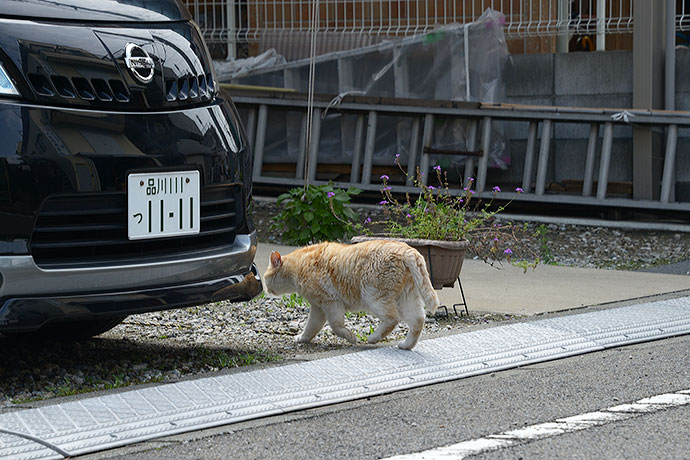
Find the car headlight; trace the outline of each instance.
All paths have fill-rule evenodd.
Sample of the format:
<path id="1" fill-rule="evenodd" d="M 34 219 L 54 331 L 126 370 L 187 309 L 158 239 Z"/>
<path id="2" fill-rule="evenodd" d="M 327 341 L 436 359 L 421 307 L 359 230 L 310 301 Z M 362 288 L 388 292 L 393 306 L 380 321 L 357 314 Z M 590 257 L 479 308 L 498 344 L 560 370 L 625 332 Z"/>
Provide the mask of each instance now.
<path id="1" fill-rule="evenodd" d="M 4 68 L 0 63 L 0 95 L 9 95 L 18 96 L 19 93 L 12 82 Z"/>

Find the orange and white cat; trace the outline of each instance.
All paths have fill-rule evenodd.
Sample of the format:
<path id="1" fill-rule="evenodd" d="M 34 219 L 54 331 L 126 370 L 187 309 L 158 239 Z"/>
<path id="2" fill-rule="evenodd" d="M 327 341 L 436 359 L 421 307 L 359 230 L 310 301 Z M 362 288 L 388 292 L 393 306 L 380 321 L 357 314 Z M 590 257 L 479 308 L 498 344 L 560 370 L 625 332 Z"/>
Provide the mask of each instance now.
<path id="1" fill-rule="evenodd" d="M 380 324 L 368 338 L 368 343 L 376 343 L 390 333 L 401 320 L 408 325 L 409 331 L 404 341 L 397 345 L 402 349 L 411 349 L 416 345 L 425 321 L 424 307 L 433 315 L 439 304 L 438 297 L 431 284 L 424 260 L 417 250 L 402 242 L 386 240 L 375 240 L 352 245 L 333 243 L 322 243 L 301 248 L 283 257 L 277 251 L 271 254 L 269 264 L 264 276 L 264 284 L 268 293 L 275 295 L 297 292 L 310 303 L 311 308 L 304 331 L 295 339 L 299 342 L 310 342 L 328 321 L 335 334 L 353 343 L 357 342 L 355 335 L 343 325 L 346 311 L 358 312 L 363 311 L 370 312 L 381 320 Z"/>

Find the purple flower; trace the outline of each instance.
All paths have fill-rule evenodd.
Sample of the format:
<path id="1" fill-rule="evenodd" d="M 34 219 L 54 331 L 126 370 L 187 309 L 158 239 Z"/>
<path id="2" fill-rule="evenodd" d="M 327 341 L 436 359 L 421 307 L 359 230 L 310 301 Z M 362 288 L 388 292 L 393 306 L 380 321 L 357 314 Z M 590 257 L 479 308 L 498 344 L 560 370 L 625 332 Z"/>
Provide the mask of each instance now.
<path id="1" fill-rule="evenodd" d="M 469 191 L 470 195 L 473 195 L 475 192 L 476 191 L 470 190 Z"/>
<path id="2" fill-rule="evenodd" d="M 470 177 L 467 178 L 470 183 L 473 183 L 474 182 L 474 178 Z"/>
<path id="3" fill-rule="evenodd" d="M 390 179 L 388 175 L 384 174 L 380 176 L 381 181 L 382 180 L 385 180 L 386 181 Z"/>
<path id="4" fill-rule="evenodd" d="M 331 198 L 335 196 L 335 193 L 333 192 L 329 192 L 328 191 L 327 195 L 330 199 Z"/>
<path id="5" fill-rule="evenodd" d="M 429 186 L 428 189 L 430 190 L 434 190 L 437 188 L 433 186 Z"/>
<path id="6" fill-rule="evenodd" d="M 437 165 L 432 168 L 438 171 L 441 171 L 441 166 L 439 165 Z"/>
<path id="7" fill-rule="evenodd" d="M 391 187 L 389 186 L 385 187 L 381 190 L 386 191 L 390 191 L 391 189 Z"/>
<path id="8" fill-rule="evenodd" d="M 501 192 L 501 190 L 499 186 L 495 186 L 491 189 L 495 192 Z"/>
<path id="9" fill-rule="evenodd" d="M 493 238 L 493 240 L 494 242 L 498 242 L 498 238 Z"/>
<path id="10" fill-rule="evenodd" d="M 411 214 L 407 213 L 406 216 L 407 218 L 411 218 L 412 217 Z"/>
<path id="11" fill-rule="evenodd" d="M 518 187 L 515 190 L 515 192 L 519 193 L 523 193 L 525 191 L 522 188 Z"/>
<path id="12" fill-rule="evenodd" d="M 397 159 L 401 156 L 400 155 L 399 153 L 395 155 L 396 160 Z"/>
<path id="13" fill-rule="evenodd" d="M 371 224 L 372 221 L 370 217 L 367 217 L 367 220 L 366 218 L 365 223 L 370 224 Z"/>
<path id="14" fill-rule="evenodd" d="M 509 248 L 508 248 L 503 252 L 508 255 L 514 254 L 513 253 L 513 251 Z"/>
<path id="15" fill-rule="evenodd" d="M 383 200 L 379 202 L 379 205 L 384 205 L 388 204 L 388 201 L 387 200 Z"/>

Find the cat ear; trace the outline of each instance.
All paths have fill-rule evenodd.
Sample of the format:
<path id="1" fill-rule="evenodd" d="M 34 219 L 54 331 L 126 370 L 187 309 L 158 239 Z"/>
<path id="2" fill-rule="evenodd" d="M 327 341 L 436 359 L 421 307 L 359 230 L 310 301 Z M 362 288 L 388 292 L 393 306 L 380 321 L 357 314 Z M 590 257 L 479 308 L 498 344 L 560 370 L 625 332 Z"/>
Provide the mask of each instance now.
<path id="1" fill-rule="evenodd" d="M 271 253 L 270 260 L 272 266 L 276 269 L 280 268 L 282 265 L 282 260 L 280 254 L 276 251 L 275 251 Z"/>

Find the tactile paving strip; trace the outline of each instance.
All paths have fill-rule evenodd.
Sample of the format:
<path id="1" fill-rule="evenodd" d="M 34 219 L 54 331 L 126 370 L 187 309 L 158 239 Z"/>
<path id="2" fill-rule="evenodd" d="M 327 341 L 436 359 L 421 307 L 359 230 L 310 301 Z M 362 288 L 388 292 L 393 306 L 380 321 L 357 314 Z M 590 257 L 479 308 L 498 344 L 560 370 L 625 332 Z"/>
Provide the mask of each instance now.
<path id="1" fill-rule="evenodd" d="M 412 352 L 393 348 L 379 348 L 307 362 L 162 385 L 30 409 L 0 414 L 0 459 L 48 459 L 79 455 L 160 437 L 313 407 L 358 399 L 404 389 L 426 385 L 628 344 L 690 333 L 690 296 L 549 319 L 507 325 L 434 339 L 420 341 Z"/>

